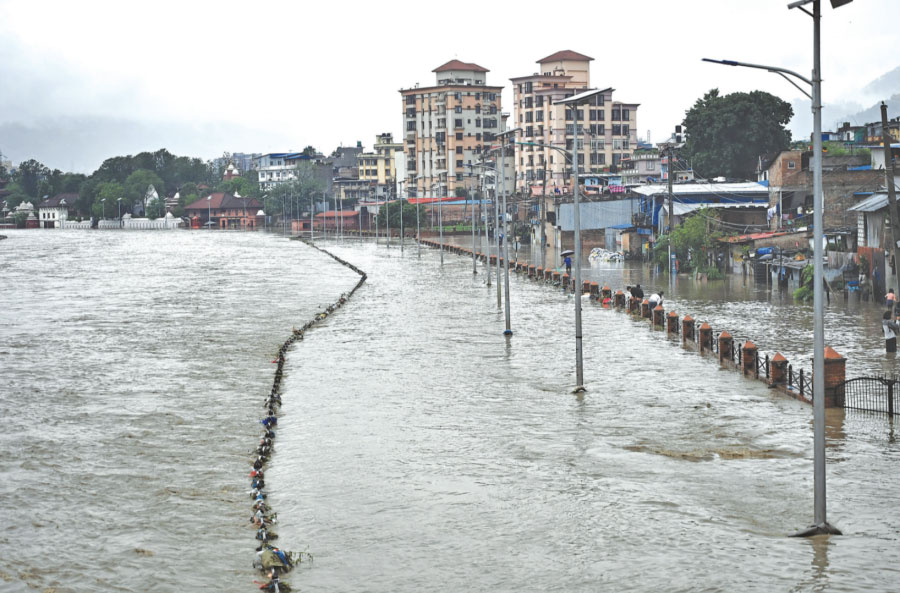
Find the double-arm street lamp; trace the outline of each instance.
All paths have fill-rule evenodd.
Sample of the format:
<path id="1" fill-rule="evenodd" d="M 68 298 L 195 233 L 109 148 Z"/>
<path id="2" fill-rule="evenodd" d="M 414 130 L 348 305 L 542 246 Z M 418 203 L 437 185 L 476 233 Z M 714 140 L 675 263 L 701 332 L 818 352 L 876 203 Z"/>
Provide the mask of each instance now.
<path id="1" fill-rule="evenodd" d="M 827 522 L 826 505 L 824 381 L 824 313 L 823 222 L 821 88 L 820 37 L 820 25 L 821 15 L 820 0 L 797 0 L 788 5 L 789 9 L 797 8 L 812 17 L 814 25 L 813 44 L 813 67 L 811 80 L 793 71 L 778 67 L 747 63 L 730 60 L 713 60 L 704 58 L 705 61 L 726 65 L 760 69 L 780 75 L 811 99 L 814 126 L 813 135 L 814 225 L 814 342 L 813 373 L 814 449 L 814 525 L 796 534 L 801 537 L 823 534 L 841 534 L 839 530 Z M 830 0 L 834 9 L 848 3 L 853 0 Z M 811 93 L 789 78 L 798 79 L 810 88 Z M 803 6 L 813 4 L 811 12 Z"/>

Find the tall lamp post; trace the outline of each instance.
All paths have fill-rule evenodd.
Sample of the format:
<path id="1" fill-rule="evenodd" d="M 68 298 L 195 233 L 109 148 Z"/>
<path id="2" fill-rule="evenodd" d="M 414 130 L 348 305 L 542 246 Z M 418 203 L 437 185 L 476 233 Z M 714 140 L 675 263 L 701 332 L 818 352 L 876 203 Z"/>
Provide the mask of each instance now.
<path id="1" fill-rule="evenodd" d="M 578 107 L 592 101 L 603 90 L 589 90 L 555 102 L 570 107 L 572 111 L 573 129 L 572 165 L 573 171 L 574 220 L 575 282 L 576 295 L 575 302 L 576 364 L 576 385 L 575 392 L 584 392 L 583 366 L 581 304 L 582 285 L 581 274 L 581 259 L 582 255 L 581 242 L 579 190 L 578 175 Z"/>
<path id="2" fill-rule="evenodd" d="M 502 203 L 503 210 L 502 214 L 503 220 L 503 235 L 504 239 L 502 245 L 504 269 L 505 324 L 506 328 L 503 335 L 512 336 L 511 323 L 508 250 L 509 238 L 507 223 L 507 203 L 505 170 L 506 144 L 505 139 L 509 136 L 514 137 L 516 133 L 522 131 L 522 128 L 514 128 L 499 133 L 495 136 L 501 141 L 500 146 L 500 176 Z"/>
<path id="3" fill-rule="evenodd" d="M 210 231 L 212 229 L 211 210 L 211 196 L 210 194 L 207 198 L 208 206 L 208 216 L 207 227 Z"/>
<path id="4" fill-rule="evenodd" d="M 760 69 L 780 75 L 811 99 L 814 126 L 813 137 L 814 221 L 814 340 L 813 375 L 814 449 L 814 525 L 793 535 L 804 537 L 823 534 L 841 534 L 840 530 L 827 522 L 826 505 L 824 382 L 824 310 L 823 227 L 822 155 L 821 90 L 820 29 L 821 12 L 820 0 L 797 0 L 788 5 L 789 9 L 797 8 L 812 17 L 814 26 L 813 43 L 813 67 L 811 80 L 793 71 L 778 67 L 746 63 L 729 60 L 713 60 L 704 58 L 705 61 L 726 65 Z M 853 0 L 831 0 L 834 9 L 847 4 Z M 811 89 L 811 94 L 789 77 L 802 81 Z M 813 3 L 812 13 L 803 6 Z"/>
<path id="5" fill-rule="evenodd" d="M 122 226 L 121 203 L 122 199 L 121 196 L 120 198 L 117 198 L 118 210 L 118 215 L 120 229 Z"/>
<path id="6" fill-rule="evenodd" d="M 102 207 L 102 217 L 105 221 L 105 206 L 106 198 L 102 198 L 104 199 L 101 199 Z"/>

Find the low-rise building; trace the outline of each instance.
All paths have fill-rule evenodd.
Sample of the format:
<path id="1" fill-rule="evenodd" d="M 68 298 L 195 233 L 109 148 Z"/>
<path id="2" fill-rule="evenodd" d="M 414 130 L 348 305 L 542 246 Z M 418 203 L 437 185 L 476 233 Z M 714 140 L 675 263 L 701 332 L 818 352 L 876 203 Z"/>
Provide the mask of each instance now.
<path id="1" fill-rule="evenodd" d="M 212 226 L 222 229 L 255 229 L 264 226 L 264 216 L 259 214 L 262 205 L 254 198 L 220 192 L 216 192 L 185 206 L 185 214 L 191 218 L 197 220 L 202 227 Z"/>
<path id="2" fill-rule="evenodd" d="M 62 228 L 64 223 L 70 216 L 75 217 L 76 202 L 80 195 L 76 193 L 61 193 L 51 197 L 47 197 L 38 204 L 38 218 L 41 228 Z"/>

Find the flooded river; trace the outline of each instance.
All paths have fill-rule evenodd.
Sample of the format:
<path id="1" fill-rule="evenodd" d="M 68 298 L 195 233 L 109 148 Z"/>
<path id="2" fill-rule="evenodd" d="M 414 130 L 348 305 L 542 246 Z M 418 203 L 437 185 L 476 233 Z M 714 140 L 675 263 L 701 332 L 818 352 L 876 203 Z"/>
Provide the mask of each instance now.
<path id="1" fill-rule="evenodd" d="M 690 353 L 622 313 L 585 306 L 585 395 L 572 395 L 574 348 L 570 297 L 525 279 L 511 278 L 513 337 L 505 340 L 495 293 L 462 257 L 415 250 L 330 240 L 327 248 L 368 272 L 368 281 L 346 306 L 288 351 L 276 450 L 265 477 L 283 548 L 312 553 L 316 561 L 293 572 L 289 581 L 302 591 L 895 591 L 900 560 L 900 518 L 894 513 L 900 456 L 891 421 L 883 416 L 831 411 L 828 415 L 829 519 L 847 535 L 809 540 L 784 537 L 812 522 L 812 409 Z M 0 544 L 0 590 L 113 591 L 253 591 L 253 537 L 247 476 L 264 397 L 272 383 L 273 354 L 291 331 L 356 283 L 358 275 L 303 244 L 261 234 L 185 232 L 149 233 L 26 231 L 0 243 L 0 454 L 6 512 Z M 788 323 L 749 286 L 747 296 L 706 292 L 686 284 L 671 296 L 676 308 L 766 346 L 756 329 Z M 598 272 L 630 282 L 647 270 L 621 267 Z"/>

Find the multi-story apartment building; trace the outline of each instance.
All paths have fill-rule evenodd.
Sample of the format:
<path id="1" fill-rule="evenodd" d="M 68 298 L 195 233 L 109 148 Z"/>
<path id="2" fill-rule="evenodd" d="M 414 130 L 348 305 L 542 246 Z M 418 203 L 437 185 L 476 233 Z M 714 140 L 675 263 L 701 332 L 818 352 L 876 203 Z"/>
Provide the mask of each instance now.
<path id="1" fill-rule="evenodd" d="M 397 195 L 396 183 L 398 179 L 398 160 L 402 160 L 404 145 L 393 141 L 393 136 L 389 132 L 377 135 L 372 153 L 360 153 L 357 157 L 358 176 L 360 181 L 372 184 L 375 188 L 375 192 L 378 197 Z M 397 159 L 398 153 L 401 158 Z"/>
<path id="2" fill-rule="evenodd" d="M 521 141 L 548 144 L 571 151 L 574 143 L 577 147 L 579 171 L 583 173 L 618 173 L 622 161 L 629 159 L 637 143 L 637 109 L 639 104 L 613 100 L 614 88 L 607 88 L 593 97 L 590 104 L 578 108 L 575 113 L 564 105 L 555 104 L 559 100 L 590 89 L 590 62 L 594 58 L 569 50 L 563 50 L 537 61 L 539 71 L 528 76 L 512 78 L 515 103 L 515 121 L 512 125 L 523 128 L 520 134 Z M 517 145 L 515 158 L 516 168 L 516 188 L 522 189 L 541 184 L 546 167 L 549 186 L 568 189 L 571 182 L 571 166 L 568 159 L 558 150 L 536 146 Z"/>
<path id="3" fill-rule="evenodd" d="M 296 179 L 296 168 L 303 162 L 313 162 L 312 158 L 302 153 L 269 153 L 253 158 L 254 167 L 258 172 L 258 179 L 261 190 L 269 189 L 279 184 Z"/>
<path id="4" fill-rule="evenodd" d="M 419 197 L 452 194 L 458 186 L 464 187 L 472 172 L 470 165 L 476 164 L 498 132 L 503 129 L 501 114 L 501 87 L 486 85 L 487 69 L 475 64 L 452 60 L 433 70 L 436 75 L 436 85 L 428 87 L 418 87 L 401 90 L 403 114 L 404 146 L 406 158 L 408 192 L 411 197 Z"/>

